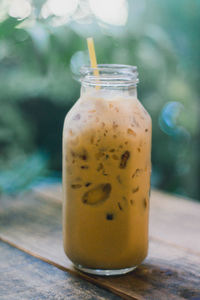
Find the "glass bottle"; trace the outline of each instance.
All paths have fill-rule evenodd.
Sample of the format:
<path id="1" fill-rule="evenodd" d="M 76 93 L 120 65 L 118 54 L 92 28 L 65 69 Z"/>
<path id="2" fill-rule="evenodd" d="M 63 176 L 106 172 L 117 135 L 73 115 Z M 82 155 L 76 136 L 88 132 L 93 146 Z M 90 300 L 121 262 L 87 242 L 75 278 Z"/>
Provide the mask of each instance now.
<path id="1" fill-rule="evenodd" d="M 65 253 L 77 268 L 85 272 L 101 275 L 112 275 L 123 274 L 131 271 L 143 261 L 147 255 L 148 247 L 148 227 L 151 160 L 151 118 L 137 98 L 137 67 L 125 65 L 98 65 L 99 77 L 93 75 L 94 69 L 87 67 L 81 68 L 81 96 L 68 113 L 65 119 L 63 133 L 63 236 Z"/>

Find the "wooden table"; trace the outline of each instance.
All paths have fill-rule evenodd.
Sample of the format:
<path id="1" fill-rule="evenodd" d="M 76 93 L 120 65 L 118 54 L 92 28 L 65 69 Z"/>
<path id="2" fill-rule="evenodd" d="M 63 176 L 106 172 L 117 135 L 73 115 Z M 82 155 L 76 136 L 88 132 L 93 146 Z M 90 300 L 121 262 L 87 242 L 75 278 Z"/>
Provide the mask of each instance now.
<path id="1" fill-rule="evenodd" d="M 148 258 L 135 271 L 124 276 L 106 277 L 90 276 L 75 270 L 63 252 L 62 243 L 61 214 L 61 187 L 58 185 L 32 190 L 17 196 L 1 196 L 0 201 L 0 300 L 15 299 L 88 299 L 92 300 L 99 299 L 153 299 L 157 300 L 190 299 L 195 300 L 200 299 L 200 204 L 191 200 L 187 200 L 169 195 L 158 191 L 153 191 L 151 197 L 150 220 L 150 244 Z"/>

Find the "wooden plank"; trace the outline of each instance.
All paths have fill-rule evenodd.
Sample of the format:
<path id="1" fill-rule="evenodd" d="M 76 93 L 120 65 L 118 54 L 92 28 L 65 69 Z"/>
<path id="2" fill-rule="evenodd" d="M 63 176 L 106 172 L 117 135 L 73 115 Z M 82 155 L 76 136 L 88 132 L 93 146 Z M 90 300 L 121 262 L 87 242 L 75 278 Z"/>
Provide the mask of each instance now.
<path id="1" fill-rule="evenodd" d="M 61 223 L 61 202 L 54 189 L 55 196 L 51 196 L 51 200 L 47 195 L 39 196 L 34 193 L 25 194 L 15 199 L 6 197 L 1 199 L 0 218 L 0 238 L 14 246 L 59 268 L 80 276 L 117 294 L 126 299 L 187 299 L 200 296 L 199 277 L 200 267 L 200 257 L 197 251 L 193 251 L 189 244 L 185 249 L 184 245 L 165 240 L 165 234 L 151 238 L 149 253 L 148 258 L 143 265 L 129 275 L 109 278 L 86 275 L 75 270 L 63 252 L 62 244 Z M 159 226 L 159 219 L 167 223 L 165 230 L 172 230 L 169 219 L 162 219 L 161 214 L 165 215 L 167 208 L 163 212 L 158 201 L 164 201 L 165 194 L 153 193 L 151 209 L 156 217 L 156 208 L 159 214 L 159 217 L 156 222 L 151 224 L 151 230 L 155 230 L 152 226 Z M 174 210 L 179 200 L 182 208 L 182 200 L 176 198 L 171 205 Z M 193 203 L 196 212 L 199 208 L 198 203 Z M 180 229 L 185 220 L 180 218 Z M 193 237 L 197 237 L 197 232 L 194 227 L 194 232 Z M 189 231 L 185 234 L 189 236 Z M 156 205 L 154 207 L 154 200 Z"/>
<path id="2" fill-rule="evenodd" d="M 158 191 L 153 190 L 151 196 L 150 219 L 150 236 L 155 240 L 175 245 L 178 247 L 182 247 L 189 251 L 200 255 L 200 203 L 190 200 L 171 195 Z M 61 185 L 53 185 L 48 188 L 44 187 L 35 189 L 35 192 L 45 198 L 55 202 L 61 203 L 62 196 L 62 192 Z"/>
<path id="3" fill-rule="evenodd" d="M 150 221 L 150 233 L 153 237 L 166 242 L 172 244 L 185 248 L 189 251 L 200 255 L 200 203 L 191 200 L 187 200 L 182 198 L 168 195 L 168 194 L 156 191 L 153 191 L 151 200 Z"/>
<path id="4" fill-rule="evenodd" d="M 16 299 L 14 300 L 31 299 L 66 299 L 70 300 L 79 299 L 92 300 L 90 299 L 105 300 L 119 300 L 122 299 L 104 290 L 97 287 L 86 281 L 76 277 L 68 273 L 62 271 L 53 266 L 43 262 L 0 241 L 0 299 L 5 300 Z"/>

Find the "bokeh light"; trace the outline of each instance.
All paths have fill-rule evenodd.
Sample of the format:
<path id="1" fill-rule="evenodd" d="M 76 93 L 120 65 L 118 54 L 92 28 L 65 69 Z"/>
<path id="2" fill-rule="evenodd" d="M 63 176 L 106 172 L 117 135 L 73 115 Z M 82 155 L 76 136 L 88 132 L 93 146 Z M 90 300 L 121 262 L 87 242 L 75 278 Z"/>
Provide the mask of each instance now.
<path id="1" fill-rule="evenodd" d="M 93 13 L 94 13 L 97 18 L 104 22 L 112 25 L 116 25 L 121 26 L 126 24 L 128 16 L 128 5 L 126 0 L 89 0 L 90 5 Z"/>
<path id="2" fill-rule="evenodd" d="M 181 111 L 184 107 L 183 106 L 180 102 L 168 102 L 163 108 L 160 115 L 159 121 L 160 127 L 162 130 L 164 132 L 169 135 L 174 135 L 178 133 L 180 128 L 177 123 L 177 120 L 179 116 Z"/>
<path id="3" fill-rule="evenodd" d="M 30 2 L 27 0 L 12 0 L 10 4 L 9 10 L 9 14 L 10 16 L 18 19 L 22 19 L 26 18 L 31 14 L 31 10 L 32 8 Z"/>
<path id="4" fill-rule="evenodd" d="M 168 102 L 163 108 L 160 114 L 159 119 L 159 124 L 161 129 L 164 133 L 172 138 L 172 142 L 167 145 L 167 150 L 170 155 L 173 155 L 177 151 L 176 160 L 174 168 L 179 177 L 188 174 L 191 169 L 191 163 L 188 161 L 187 154 L 189 142 L 191 141 L 191 135 L 189 131 L 181 124 L 181 116 L 184 112 L 185 109 L 183 104 L 179 102 Z"/>
<path id="5" fill-rule="evenodd" d="M 73 14 L 76 10 L 78 5 L 79 0 L 47 0 L 45 4 L 43 5 L 41 15 L 42 13 L 42 17 L 47 18 L 48 16 L 53 14 L 54 15 L 60 17 L 67 17 L 73 15 Z"/>
<path id="6" fill-rule="evenodd" d="M 71 70 L 74 75 L 76 79 L 79 79 L 80 73 L 80 68 L 84 65 L 89 65 L 89 59 L 88 52 L 86 51 L 76 51 L 72 56 L 70 62 L 70 66 Z"/>

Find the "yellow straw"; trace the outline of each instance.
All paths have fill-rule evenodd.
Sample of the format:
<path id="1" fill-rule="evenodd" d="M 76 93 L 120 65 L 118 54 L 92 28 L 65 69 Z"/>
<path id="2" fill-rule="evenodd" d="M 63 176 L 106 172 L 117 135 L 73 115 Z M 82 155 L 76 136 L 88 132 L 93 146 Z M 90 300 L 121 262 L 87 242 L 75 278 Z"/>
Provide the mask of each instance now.
<path id="1" fill-rule="evenodd" d="M 92 37 L 88 37 L 90 38 L 87 38 L 88 49 L 90 58 L 90 63 L 92 68 L 94 68 L 93 74 L 95 74 L 93 75 L 99 77 L 99 70 L 97 68 L 97 63 L 95 51 L 94 42 Z M 99 86 L 96 86 L 96 89 L 99 89 Z"/>

